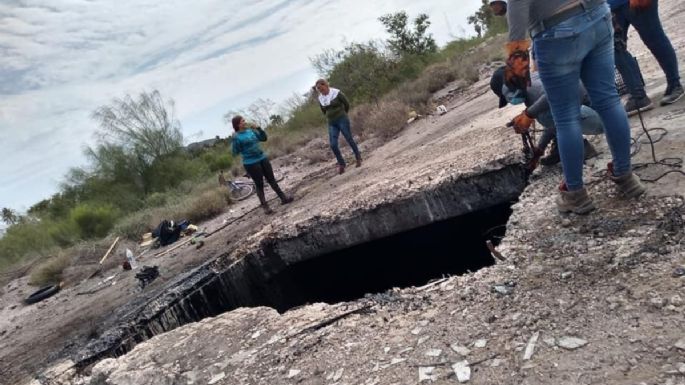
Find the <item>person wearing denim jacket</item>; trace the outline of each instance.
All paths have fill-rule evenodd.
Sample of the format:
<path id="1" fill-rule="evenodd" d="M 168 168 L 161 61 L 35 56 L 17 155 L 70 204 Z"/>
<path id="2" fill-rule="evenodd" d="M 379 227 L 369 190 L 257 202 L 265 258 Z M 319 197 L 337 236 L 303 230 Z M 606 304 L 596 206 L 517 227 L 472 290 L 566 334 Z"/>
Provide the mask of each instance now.
<path id="1" fill-rule="evenodd" d="M 348 113 L 350 106 L 346 96 L 340 90 L 330 87 L 328 83 L 325 79 L 320 79 L 316 81 L 314 88 L 319 92 L 318 100 L 321 110 L 327 119 L 329 132 L 329 141 L 331 149 L 337 159 L 339 175 L 345 172 L 346 163 L 340 151 L 338 142 L 340 133 L 341 133 L 350 146 L 356 158 L 356 167 L 360 167 L 362 160 L 360 152 L 351 132 L 350 123 L 347 113 Z"/>
<path id="2" fill-rule="evenodd" d="M 645 44 L 657 60 L 665 74 L 667 82 L 666 90 L 660 104 L 665 105 L 674 103 L 682 97 L 684 92 L 680 79 L 677 57 L 674 49 L 661 24 L 658 12 L 658 0 L 608 0 L 613 15 L 615 34 L 615 63 L 631 95 L 625 106 L 626 111 L 630 115 L 653 108 L 652 102 L 646 93 L 637 61 L 627 49 L 628 28 L 631 24 L 636 30 Z"/>
<path id="3" fill-rule="evenodd" d="M 492 74 L 490 85 L 491 89 L 499 98 L 499 108 L 503 108 L 508 104 L 516 105 L 523 104 L 527 115 L 536 120 L 543 128 L 534 151 L 540 156 L 544 153 L 550 142 L 554 142 L 549 155 L 540 159 L 542 165 L 549 166 L 559 163 L 560 159 L 556 142 L 556 130 L 548 100 L 537 72 L 531 74 L 531 84 L 524 90 L 516 88 L 512 85 L 505 82 L 505 66 L 499 68 Z M 599 135 L 604 133 L 604 127 L 600 117 L 589 105 L 589 100 L 586 89 L 580 83 L 578 97 L 581 102 L 581 130 L 584 135 Z M 590 142 L 584 139 L 584 159 L 590 159 L 598 154 Z"/>
<path id="4" fill-rule="evenodd" d="M 529 73 L 525 66 L 517 65 L 516 58 L 525 57 L 528 48 L 527 37 L 532 36 L 537 67 L 551 108 L 557 131 L 557 137 L 564 178 L 559 188 L 559 196 L 556 201 L 558 210 L 563 213 L 587 214 L 596 208 L 588 194 L 583 181 L 583 139 L 581 129 L 580 103 L 577 92 L 581 79 L 587 90 L 592 104 L 603 121 L 608 145 L 612 155 L 612 161 L 609 165 L 609 176 L 616 184 L 619 192 L 628 197 L 636 197 L 645 192 L 645 188 L 632 171 L 630 152 L 631 144 L 629 123 L 614 83 L 614 49 L 613 30 L 610 9 L 604 0 L 511 0 L 508 5 L 509 41 L 507 45 L 510 77 L 518 79 L 529 77 Z"/>

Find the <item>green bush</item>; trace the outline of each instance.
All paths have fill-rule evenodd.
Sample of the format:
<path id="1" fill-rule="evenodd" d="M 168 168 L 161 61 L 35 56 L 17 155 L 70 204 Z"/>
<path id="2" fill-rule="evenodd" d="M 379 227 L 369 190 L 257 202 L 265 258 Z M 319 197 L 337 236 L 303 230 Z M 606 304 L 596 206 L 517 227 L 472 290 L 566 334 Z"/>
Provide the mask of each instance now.
<path id="1" fill-rule="evenodd" d="M 0 270 L 3 270 L 24 258 L 29 258 L 42 255 L 51 250 L 53 250 L 58 246 L 45 227 L 50 222 L 32 221 L 27 221 L 27 222 L 14 225 L 9 227 L 4 235 L 0 240 Z"/>
<path id="2" fill-rule="evenodd" d="M 323 115 L 318 102 L 313 99 L 303 99 L 305 100 L 300 100 L 296 107 L 293 108 L 291 117 L 287 121 L 282 128 L 269 132 L 269 137 L 274 136 L 289 135 L 296 132 L 311 128 L 322 128 L 325 126 L 326 122 L 324 115 Z"/>
<path id="3" fill-rule="evenodd" d="M 48 233 L 58 246 L 63 247 L 67 247 L 72 245 L 78 241 L 80 233 L 76 223 L 69 219 L 65 219 L 65 220 L 53 222 L 46 222 L 44 225 Z"/>
<path id="4" fill-rule="evenodd" d="M 153 213 L 153 209 L 145 209 L 130 214 L 118 222 L 113 229 L 113 233 L 131 240 L 139 240 L 142 234 L 152 231 L 154 224 Z"/>
<path id="5" fill-rule="evenodd" d="M 77 205 L 70 213 L 70 218 L 76 225 L 80 234 L 83 239 L 91 239 L 106 236 L 113 227 L 117 219 L 118 215 L 117 210 L 110 205 L 98 205 L 90 203 Z"/>
<path id="6" fill-rule="evenodd" d="M 177 187 L 183 182 L 195 180 L 199 176 L 206 175 L 210 172 L 208 166 L 200 159 L 195 159 L 184 153 L 175 153 L 161 158 L 155 161 L 153 165 L 147 170 L 146 175 L 150 192 L 162 192 Z"/>
<path id="7" fill-rule="evenodd" d="M 212 152 L 208 152 L 202 155 L 202 160 L 208 167 L 211 172 L 216 172 L 222 170 L 230 169 L 233 163 L 233 159 L 232 155 L 227 152 L 223 153 Z"/>

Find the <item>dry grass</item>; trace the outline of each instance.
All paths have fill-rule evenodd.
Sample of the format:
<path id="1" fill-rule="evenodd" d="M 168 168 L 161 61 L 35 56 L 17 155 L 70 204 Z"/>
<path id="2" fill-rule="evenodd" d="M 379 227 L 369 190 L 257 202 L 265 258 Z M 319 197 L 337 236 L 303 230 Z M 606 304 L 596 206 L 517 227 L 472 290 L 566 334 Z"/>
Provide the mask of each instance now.
<path id="1" fill-rule="evenodd" d="M 63 272 L 71 263 L 73 259 L 68 249 L 60 252 L 56 256 L 52 257 L 41 263 L 31 271 L 29 282 L 30 285 L 41 286 L 59 283 L 63 277 Z"/>
<path id="2" fill-rule="evenodd" d="M 179 219 L 183 218 L 195 223 L 215 216 L 221 214 L 230 202 L 230 198 L 228 190 L 225 187 L 217 187 L 201 193 L 197 196 L 192 198 L 188 201 L 186 206 L 177 212 L 177 218 Z"/>
<path id="3" fill-rule="evenodd" d="M 355 131 L 360 132 L 362 137 L 373 136 L 380 137 L 386 139 L 391 138 L 401 131 L 405 126 L 411 109 L 407 104 L 399 100 L 394 100 L 384 99 L 377 106 L 373 105 L 360 106 L 359 110 L 355 110 L 354 119 Z"/>
<path id="4" fill-rule="evenodd" d="M 196 184 L 186 192 L 179 192 L 177 196 L 168 199 L 163 206 L 145 209 L 134 213 L 123 219 L 115 226 L 114 233 L 131 240 L 139 240 L 142 234 L 152 231 L 162 220 L 166 219 L 178 221 L 185 218 L 194 224 L 221 214 L 230 202 L 229 191 L 224 187 L 219 187 L 213 175 L 209 180 L 203 183 Z"/>

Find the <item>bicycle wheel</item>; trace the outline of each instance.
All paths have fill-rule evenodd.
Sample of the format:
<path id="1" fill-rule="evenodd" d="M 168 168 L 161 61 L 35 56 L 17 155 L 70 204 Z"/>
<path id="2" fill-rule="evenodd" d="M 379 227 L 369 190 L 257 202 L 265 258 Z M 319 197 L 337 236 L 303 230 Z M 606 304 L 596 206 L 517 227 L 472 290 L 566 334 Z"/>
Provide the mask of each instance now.
<path id="1" fill-rule="evenodd" d="M 274 171 L 274 176 L 276 181 L 279 182 L 283 180 L 285 176 L 282 172 Z"/>
<path id="2" fill-rule="evenodd" d="M 250 196 L 254 191 L 254 186 L 250 184 L 236 184 L 230 188 L 230 196 L 232 200 L 238 201 L 243 200 Z"/>

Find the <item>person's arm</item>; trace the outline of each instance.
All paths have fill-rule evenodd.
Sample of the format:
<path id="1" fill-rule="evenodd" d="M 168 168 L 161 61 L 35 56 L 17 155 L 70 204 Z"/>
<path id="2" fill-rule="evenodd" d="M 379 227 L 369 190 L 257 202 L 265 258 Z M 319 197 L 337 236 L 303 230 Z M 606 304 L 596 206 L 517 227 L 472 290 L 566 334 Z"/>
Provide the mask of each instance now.
<path id="1" fill-rule="evenodd" d="M 267 140 L 267 135 L 265 131 L 262 128 L 258 127 L 254 127 L 253 130 L 258 140 L 264 142 Z"/>
<path id="2" fill-rule="evenodd" d="M 349 112 L 350 105 L 348 100 L 344 94 L 342 93 L 344 92 L 339 92 L 337 98 L 340 100 L 344 107 L 346 113 Z"/>
<path id="3" fill-rule="evenodd" d="M 526 109 L 528 115 L 532 118 L 536 118 L 542 113 L 550 110 L 550 107 L 546 93 L 543 92 L 539 98 L 531 105 Z"/>
<path id="4" fill-rule="evenodd" d="M 509 42 L 512 43 L 526 41 L 528 38 L 528 32 L 530 8 L 532 4 L 532 0 L 510 0 L 508 4 L 507 17 L 509 32 Z"/>
<path id="5" fill-rule="evenodd" d="M 232 154 L 235 156 L 239 155 L 241 152 L 240 145 L 237 139 L 237 138 L 234 133 L 234 137 L 232 139 Z"/>

